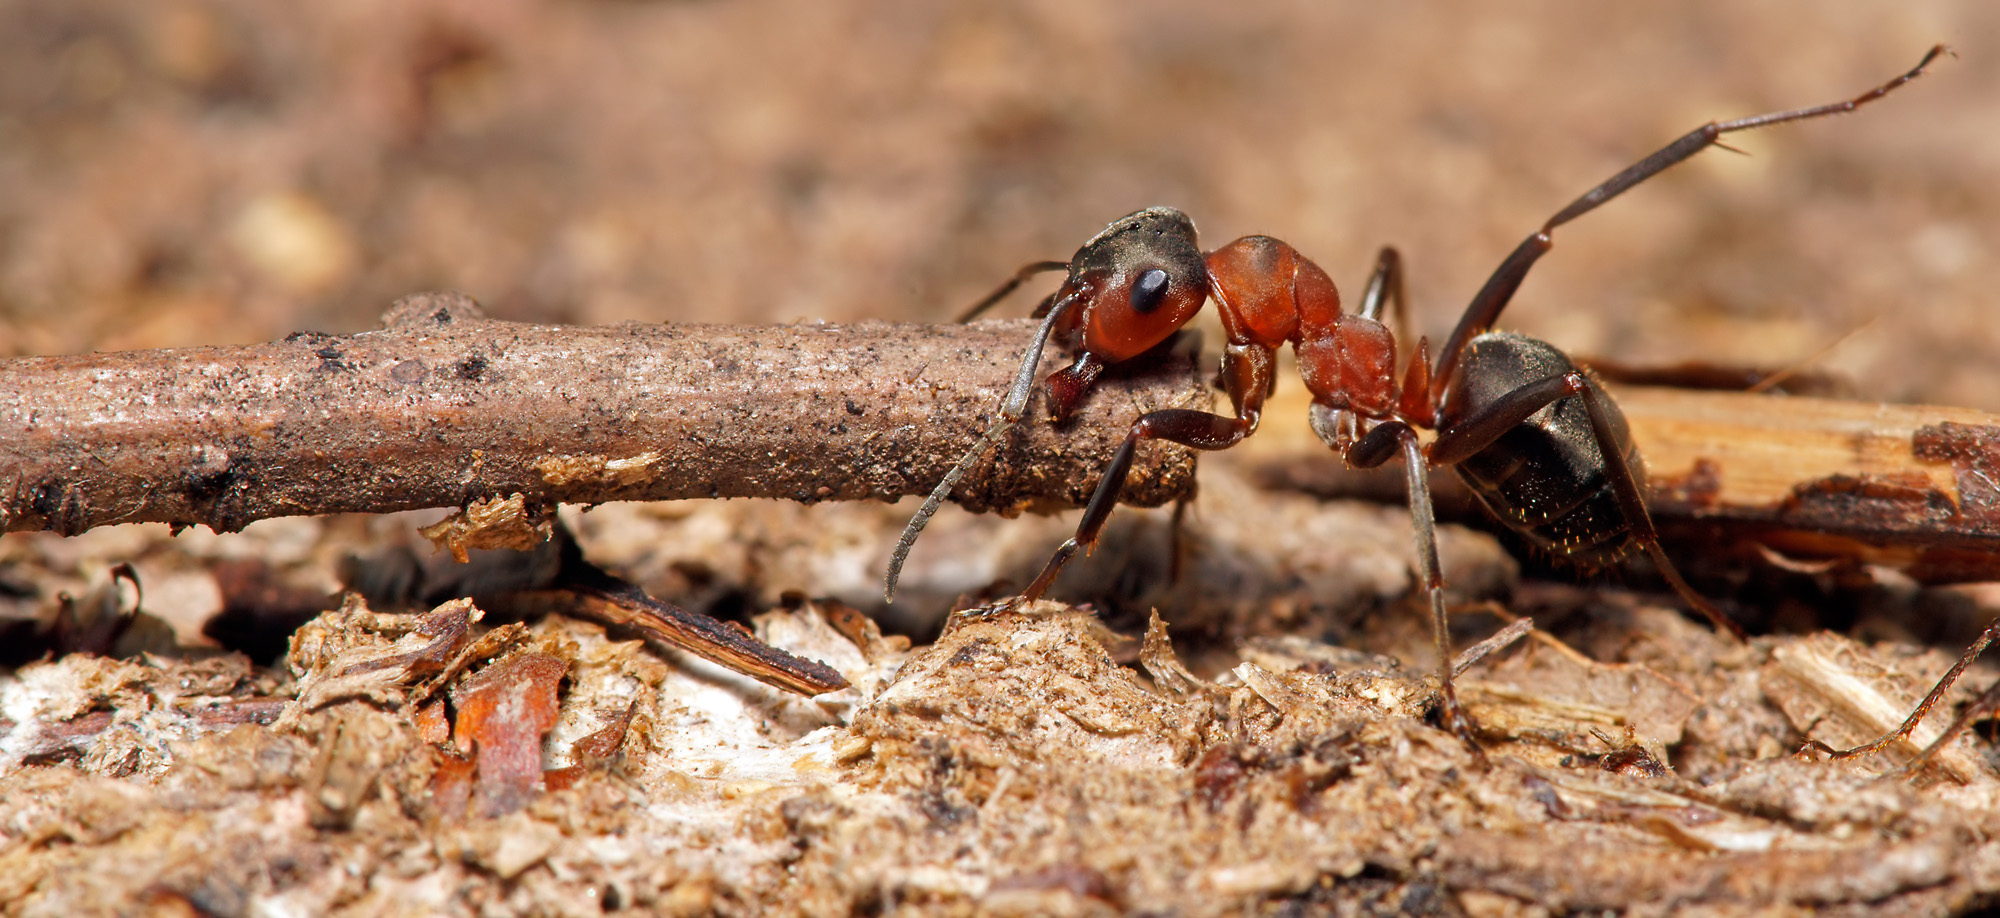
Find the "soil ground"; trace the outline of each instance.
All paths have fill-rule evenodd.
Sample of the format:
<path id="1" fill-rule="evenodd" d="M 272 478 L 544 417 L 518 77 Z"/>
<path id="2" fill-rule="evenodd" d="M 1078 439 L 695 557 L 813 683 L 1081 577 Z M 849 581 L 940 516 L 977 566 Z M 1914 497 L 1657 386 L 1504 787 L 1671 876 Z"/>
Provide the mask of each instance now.
<path id="1" fill-rule="evenodd" d="M 1484 755 L 1430 725 L 1429 634 L 1407 601 L 1408 523 L 1401 509 L 1260 490 L 1208 459 L 1175 578 L 1165 514 L 1121 513 L 1107 545 L 1058 592 L 1096 607 L 939 622 L 957 595 L 1027 576 L 1073 522 L 942 514 L 911 564 L 912 593 L 891 614 L 874 597 L 876 575 L 908 507 L 699 502 L 565 511 L 587 555 L 668 599 L 746 622 L 772 643 L 835 665 L 854 687 L 807 701 L 568 618 L 467 622 L 462 645 L 331 598 L 355 564 L 423 549 L 411 530 L 441 514 L 272 521 L 231 537 L 150 527 L 0 537 L 0 613 L 46 628 L 70 595 L 81 652 L 14 667 L 0 682 L 0 908 L 10 913 L 369 914 L 1143 914 L 1952 913 L 1992 903 L 2000 889 L 1992 744 L 1976 731 L 1913 781 L 1881 776 L 1912 750 L 1840 765 L 1792 757 L 1804 737 L 1854 743 L 1889 726 L 2000 606 L 1990 584 L 1923 588 L 1885 569 L 1836 578 L 1795 570 L 1703 587 L 1775 632 L 1736 646 L 1646 594 L 1531 575 L 1490 535 L 1448 526 L 1443 545 L 1455 603 L 1500 599 L 1581 654 L 1529 637 L 1465 673 Z M 1745 157 L 1714 150 L 1563 230 L 1503 323 L 1578 352 L 1645 364 L 1697 359 L 1780 367 L 1811 358 L 1870 398 L 2000 410 L 2000 334 L 1988 303 L 2000 283 L 2000 8 L 1986 3 L 1751 5 L 1172 3 L 449 2 L 312 4 L 0 1 L 0 356 L 274 340 L 294 331 L 361 332 L 404 293 L 463 289 L 502 318 L 547 322 L 944 320 L 1025 261 L 1064 257 L 1111 218 L 1153 203 L 1182 207 L 1216 244 L 1249 232 L 1286 238 L 1354 291 L 1385 242 L 1407 258 L 1415 330 L 1441 337 L 1491 267 L 1541 220 L 1595 182 L 1703 121 L 1831 101 L 1900 73 L 1937 41 L 1959 50 L 1921 81 L 1856 115 L 1741 136 Z M 221 651 L 213 622 L 276 612 L 310 623 L 296 641 Z M 132 611 L 146 614 L 114 644 L 91 645 L 90 613 Z M 842 602 L 917 638 L 838 628 Z M 1476 609 L 1458 617 L 1461 645 L 1493 633 L 1501 618 Z M 431 647 L 467 652 L 444 671 L 417 665 Z"/>

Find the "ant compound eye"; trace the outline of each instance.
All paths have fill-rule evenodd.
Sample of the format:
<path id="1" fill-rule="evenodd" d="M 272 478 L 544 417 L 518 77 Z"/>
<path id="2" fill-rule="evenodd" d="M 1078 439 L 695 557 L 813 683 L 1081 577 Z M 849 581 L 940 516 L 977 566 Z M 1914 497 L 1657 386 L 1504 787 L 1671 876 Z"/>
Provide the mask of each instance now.
<path id="1" fill-rule="evenodd" d="M 1133 283 L 1130 296 L 1130 304 L 1135 312 L 1142 315 L 1149 314 L 1158 309 L 1165 299 L 1169 284 L 1169 277 L 1166 271 L 1158 268 L 1149 268 L 1142 272 Z"/>

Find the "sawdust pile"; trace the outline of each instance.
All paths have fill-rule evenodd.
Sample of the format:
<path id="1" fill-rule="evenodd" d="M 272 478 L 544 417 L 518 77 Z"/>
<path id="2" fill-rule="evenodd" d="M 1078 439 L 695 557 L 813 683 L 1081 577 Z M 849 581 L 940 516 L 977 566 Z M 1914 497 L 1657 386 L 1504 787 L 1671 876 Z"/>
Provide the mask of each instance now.
<path id="1" fill-rule="evenodd" d="M 66 657 L 23 667 L 0 688 L 7 721 L 0 897 L 10 913 L 369 914 L 1511 914 L 1588 909 L 1936 913 L 1968 905 L 2000 887 L 1993 772 L 1971 745 L 1914 785 L 1786 756 L 1800 731 L 1846 720 L 1806 704 L 1826 675 L 1905 665 L 1837 637 L 1731 646 L 1667 612 L 1647 611 L 1627 665 L 1586 664 L 1528 641 L 1468 673 L 1467 698 L 1493 745 L 1483 758 L 1423 720 L 1432 686 L 1386 660 L 1297 638 L 1252 641 L 1229 673 L 1204 681 L 1182 666 L 1158 620 L 1137 648 L 1078 610 L 1047 603 L 1020 614 L 957 618 L 935 644 L 915 649 L 870 629 L 850 638 L 810 602 L 757 617 L 760 637 L 838 668 L 854 687 L 810 700 L 562 618 L 482 630 L 477 607 L 459 600 L 422 615 L 382 616 L 353 600 L 298 633 L 282 679 L 227 655 L 203 659 Z"/>

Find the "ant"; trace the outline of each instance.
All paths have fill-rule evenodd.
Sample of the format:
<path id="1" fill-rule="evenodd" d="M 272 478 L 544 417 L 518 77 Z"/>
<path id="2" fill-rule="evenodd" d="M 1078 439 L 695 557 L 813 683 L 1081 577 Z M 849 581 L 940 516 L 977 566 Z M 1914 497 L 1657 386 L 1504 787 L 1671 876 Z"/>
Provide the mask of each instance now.
<path id="1" fill-rule="evenodd" d="M 1146 412 L 1134 422 L 1085 507 L 1079 527 L 1016 601 L 1039 600 L 1068 560 L 1096 543 L 1142 440 L 1164 440 L 1201 450 L 1226 450 L 1256 431 L 1265 400 L 1274 389 L 1275 350 L 1289 341 L 1312 401 L 1310 421 L 1313 431 L 1351 467 L 1373 469 L 1400 455 L 1406 471 L 1418 580 L 1427 594 L 1439 665 L 1441 724 L 1471 742 L 1472 728 L 1456 697 L 1427 471 L 1452 465 L 1493 515 L 1538 547 L 1586 566 L 1614 563 L 1637 547 L 1651 557 L 1676 594 L 1720 629 L 1742 639 L 1743 631 L 1688 585 L 1665 555 L 1646 507 L 1644 474 L 1621 413 L 1595 379 L 1553 345 L 1492 327 L 1534 263 L 1552 248 L 1551 232 L 1712 145 L 1731 133 L 1854 111 L 1916 78 L 1948 48 L 1939 44 L 1908 72 L 1846 101 L 1702 125 L 1599 184 L 1551 217 L 1503 260 L 1478 292 L 1431 366 L 1428 339 L 1421 339 L 1398 384 L 1396 340 L 1381 318 L 1388 307 L 1404 309 L 1402 261 L 1394 247 L 1382 248 L 1356 313 L 1343 313 L 1339 293 L 1326 272 L 1288 244 L 1266 236 L 1246 236 L 1203 255 L 1191 220 L 1175 208 L 1149 207 L 1113 222 L 1067 260 L 1029 263 L 960 318 L 973 317 L 1037 274 L 1063 269 L 1067 279 L 1034 313 L 1042 320 L 993 424 L 945 477 L 906 527 L 887 570 L 885 596 L 892 602 L 901 566 L 917 536 L 966 471 L 1026 413 L 1044 346 L 1054 334 L 1075 342 L 1076 358 L 1044 381 L 1051 420 L 1063 424 L 1106 368 L 1154 349 L 1186 324 L 1212 296 L 1228 338 L 1218 377 L 1234 416 L 1174 408 Z M 1415 432 L 1421 427 L 1437 432 L 1427 445 Z"/>

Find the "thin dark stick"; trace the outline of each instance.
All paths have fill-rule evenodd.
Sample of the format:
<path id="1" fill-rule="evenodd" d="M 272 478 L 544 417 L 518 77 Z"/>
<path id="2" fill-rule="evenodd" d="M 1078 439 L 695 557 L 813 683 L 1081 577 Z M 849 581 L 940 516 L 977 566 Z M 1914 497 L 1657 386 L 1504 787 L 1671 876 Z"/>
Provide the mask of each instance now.
<path id="1" fill-rule="evenodd" d="M 799 657 L 764 643 L 745 630 L 651 597 L 640 588 L 608 576 L 591 585 L 570 587 L 578 601 L 571 612 L 610 625 L 628 627 L 646 636 L 680 648 L 776 688 L 808 697 L 845 688 L 850 684 L 842 675 L 822 662 Z"/>

